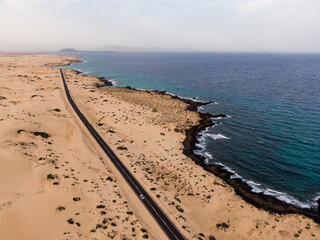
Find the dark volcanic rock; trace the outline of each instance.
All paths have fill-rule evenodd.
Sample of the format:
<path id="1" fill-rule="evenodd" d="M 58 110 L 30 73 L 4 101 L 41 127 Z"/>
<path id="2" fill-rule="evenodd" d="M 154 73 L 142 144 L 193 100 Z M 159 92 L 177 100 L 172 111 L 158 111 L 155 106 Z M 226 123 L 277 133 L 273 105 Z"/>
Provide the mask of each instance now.
<path id="1" fill-rule="evenodd" d="M 231 173 L 220 165 L 205 165 L 204 162 L 205 158 L 194 153 L 195 148 L 196 150 L 197 137 L 198 133 L 213 125 L 219 124 L 211 120 L 214 118 L 225 118 L 228 116 L 222 113 L 218 114 L 202 113 L 198 112 L 200 119 L 199 124 L 192 127 L 186 130 L 186 137 L 183 143 L 184 148 L 183 153 L 197 164 L 203 167 L 203 169 L 214 174 L 222 179 L 227 183 L 234 188 L 236 193 L 240 196 L 247 202 L 257 207 L 273 213 L 274 212 L 282 214 L 287 213 L 296 213 L 304 215 L 313 219 L 315 222 L 320 223 L 320 199 L 317 201 L 318 205 L 318 210 L 310 209 L 303 209 L 279 200 L 273 196 L 269 196 L 259 193 L 252 192 L 252 187 L 245 182 L 238 178 L 231 178 Z M 197 111 L 198 107 L 213 103 L 211 102 L 198 102 L 188 99 L 183 99 L 177 96 L 173 96 L 163 91 L 145 91 L 148 92 L 155 92 L 162 95 L 169 95 L 173 99 L 178 99 L 188 104 L 187 110 L 193 111 Z M 128 86 L 125 88 L 132 90 L 141 91 Z M 97 208 L 104 208 L 104 205 L 98 205 Z"/>
<path id="2" fill-rule="evenodd" d="M 109 86 L 113 86 L 112 82 L 107 79 L 104 77 L 98 77 L 98 78 L 100 81 L 100 83 L 95 83 L 95 86 L 98 88 Z"/>

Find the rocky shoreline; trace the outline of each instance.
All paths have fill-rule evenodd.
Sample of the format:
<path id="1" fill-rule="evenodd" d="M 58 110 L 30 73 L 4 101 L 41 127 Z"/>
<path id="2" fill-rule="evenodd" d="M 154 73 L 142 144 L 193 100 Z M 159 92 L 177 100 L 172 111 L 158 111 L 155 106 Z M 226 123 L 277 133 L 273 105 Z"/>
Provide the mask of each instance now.
<path id="1" fill-rule="evenodd" d="M 295 213 L 304 215 L 312 219 L 317 223 L 320 224 L 320 214 L 310 209 L 299 208 L 293 205 L 280 200 L 275 197 L 266 195 L 262 193 L 258 193 L 252 192 L 252 187 L 242 180 L 238 178 L 231 178 L 232 173 L 219 165 L 205 165 L 204 163 L 205 157 L 195 154 L 194 150 L 197 150 L 196 143 L 198 143 L 198 134 L 208 128 L 216 124 L 211 119 L 220 117 L 224 118 L 228 116 L 222 113 L 218 114 L 214 114 L 198 112 L 198 107 L 210 104 L 212 102 L 197 102 L 190 99 L 185 99 L 178 96 L 169 94 L 164 91 L 152 90 L 141 90 L 128 86 L 126 88 L 137 91 L 155 92 L 161 95 L 165 95 L 169 96 L 173 99 L 176 99 L 184 102 L 188 104 L 187 110 L 193 111 L 198 113 L 201 119 L 198 125 L 196 125 L 185 131 L 185 139 L 183 142 L 183 154 L 192 159 L 196 164 L 201 166 L 205 170 L 224 180 L 228 184 L 233 187 L 237 195 L 238 195 L 245 201 L 260 209 L 262 209 L 272 213 L 285 214 L 293 214 Z M 113 83 L 104 77 L 96 77 L 100 82 L 93 85 L 98 88 L 109 86 L 107 87 L 113 86 Z M 86 76 L 82 71 L 72 69 L 78 74 Z M 76 60 L 76 62 L 81 62 L 81 60 Z M 73 64 L 71 63 L 67 65 Z"/>
<path id="2" fill-rule="evenodd" d="M 304 215 L 311 218 L 320 225 L 320 214 L 315 211 L 311 209 L 307 209 L 299 208 L 293 205 L 280 200 L 275 197 L 266 195 L 262 193 L 258 193 L 252 192 L 252 187 L 242 180 L 238 178 L 231 178 L 232 173 L 227 170 L 220 165 L 205 165 L 204 162 L 205 158 L 202 156 L 196 154 L 193 150 L 197 150 L 196 144 L 199 142 L 197 137 L 200 132 L 205 130 L 205 129 L 216 124 L 210 118 L 224 117 L 228 117 L 224 114 L 213 115 L 209 113 L 204 113 L 198 112 L 200 116 L 201 120 L 198 125 L 194 126 L 186 131 L 186 137 L 183 143 L 184 148 L 183 152 L 186 156 L 190 158 L 197 164 L 201 166 L 205 170 L 211 173 L 224 180 L 228 184 L 233 187 L 235 191 L 242 199 L 258 208 L 265 210 L 269 212 L 283 214 L 296 213 Z M 189 104 L 188 109 L 192 111 L 197 111 L 197 108 L 200 106 L 206 105 L 206 103 L 198 103 L 191 100 L 179 99 Z"/>
<path id="3" fill-rule="evenodd" d="M 99 79 L 100 82 L 98 83 L 93 84 L 98 88 L 105 87 L 109 86 L 107 87 L 113 86 L 113 83 L 106 78 L 104 77 L 94 76 L 98 79 Z M 88 76 L 89 75 L 85 74 L 82 72 L 78 70 L 72 69 L 76 74 L 79 74 L 84 76 Z M 80 61 L 76 63 L 83 62 L 79 60 Z"/>

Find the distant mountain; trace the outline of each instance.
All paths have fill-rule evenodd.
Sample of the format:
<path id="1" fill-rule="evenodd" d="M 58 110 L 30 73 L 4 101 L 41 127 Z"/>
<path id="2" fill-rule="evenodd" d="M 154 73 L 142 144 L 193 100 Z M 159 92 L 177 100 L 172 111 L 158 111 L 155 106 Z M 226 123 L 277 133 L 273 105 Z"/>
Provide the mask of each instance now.
<path id="1" fill-rule="evenodd" d="M 102 51 L 121 52 L 183 52 L 196 51 L 193 49 L 178 49 L 162 48 L 158 47 L 148 48 L 140 48 L 128 47 L 116 45 L 107 45 L 109 46 L 99 47 L 101 48 L 96 48 L 95 51 Z"/>
<path id="2" fill-rule="evenodd" d="M 194 49 L 182 48 L 177 49 L 167 48 L 154 47 L 150 48 L 142 48 L 128 47 L 117 45 L 109 45 L 102 47 L 93 49 L 81 50 L 77 50 L 73 48 L 68 48 L 62 49 L 58 52 L 66 53 L 83 52 L 106 52 L 110 53 L 121 52 L 191 52 L 198 51 Z"/>
<path id="3" fill-rule="evenodd" d="M 58 52 L 80 52 L 78 50 L 71 48 L 64 48 L 66 49 L 62 49 Z"/>

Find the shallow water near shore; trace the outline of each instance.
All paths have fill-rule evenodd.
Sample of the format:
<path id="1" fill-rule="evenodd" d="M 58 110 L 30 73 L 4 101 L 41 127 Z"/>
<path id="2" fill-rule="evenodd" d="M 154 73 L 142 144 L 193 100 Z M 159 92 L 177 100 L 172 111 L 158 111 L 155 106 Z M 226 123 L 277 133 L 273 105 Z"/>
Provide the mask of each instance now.
<path id="1" fill-rule="evenodd" d="M 103 76 L 115 82 L 117 86 L 129 86 L 142 89 L 163 90 L 183 97 L 194 98 L 203 101 L 213 101 L 217 103 L 202 107 L 201 111 L 215 113 L 226 113 L 230 118 L 213 120 L 220 123 L 199 134 L 198 154 L 206 155 L 206 164 L 222 164 L 235 173 L 233 177 L 240 177 L 248 181 L 255 191 L 275 196 L 280 199 L 297 205 L 306 207 L 315 206 L 315 199 L 319 197 L 320 185 L 320 55 L 288 54 L 252 54 L 210 53 L 107 53 L 81 52 L 72 54 L 84 57 L 85 62 L 72 65 L 72 68 L 82 71 L 89 75 Z"/>

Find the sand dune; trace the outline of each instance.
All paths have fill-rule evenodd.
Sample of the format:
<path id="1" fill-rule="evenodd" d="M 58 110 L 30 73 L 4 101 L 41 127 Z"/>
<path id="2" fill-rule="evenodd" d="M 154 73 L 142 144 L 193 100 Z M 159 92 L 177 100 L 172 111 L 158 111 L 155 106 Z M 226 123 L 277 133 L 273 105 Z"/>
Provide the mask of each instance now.
<path id="1" fill-rule="evenodd" d="M 0 83 L 2 99 L 0 103 L 0 178 L 1 182 L 0 191 L 0 239 L 100 239 L 104 238 L 123 239 L 123 237 L 140 239 L 144 236 L 159 238 L 164 237 L 160 230 L 155 229 L 151 235 L 146 229 L 154 227 L 152 222 L 142 225 L 139 219 L 143 219 L 144 211 L 137 217 L 135 213 L 135 200 L 130 200 L 130 193 L 127 189 L 123 190 L 117 180 L 117 176 L 111 172 L 110 168 L 101 161 L 101 156 L 94 145 L 79 126 L 62 98 L 61 81 L 58 70 L 44 67 L 45 63 L 51 62 L 56 63 L 65 62 L 63 57 L 22 55 L 0 57 L 1 68 Z"/>
<path id="2" fill-rule="evenodd" d="M 0 227 L 0 239 L 145 239 L 166 239 L 164 234 L 105 156 L 92 140 L 75 115 L 65 99 L 58 70 L 53 67 L 58 64 L 67 64 L 72 58 L 55 56 L 37 55 L 0 55 Z M 181 153 L 185 130 L 199 121 L 199 115 L 186 109 L 187 104 L 179 100 L 160 94 L 121 88 L 98 89 L 95 85 L 99 80 L 94 77 L 82 76 L 71 70 L 65 70 L 65 74 L 71 94 L 80 109 L 101 134 L 105 140 L 154 198 L 188 239 L 243 239 L 318 239 L 320 235 L 320 227 L 310 219 L 296 214 L 281 215 L 269 213 L 251 206 L 235 194 L 233 189 L 220 179 L 206 172 Z"/>

